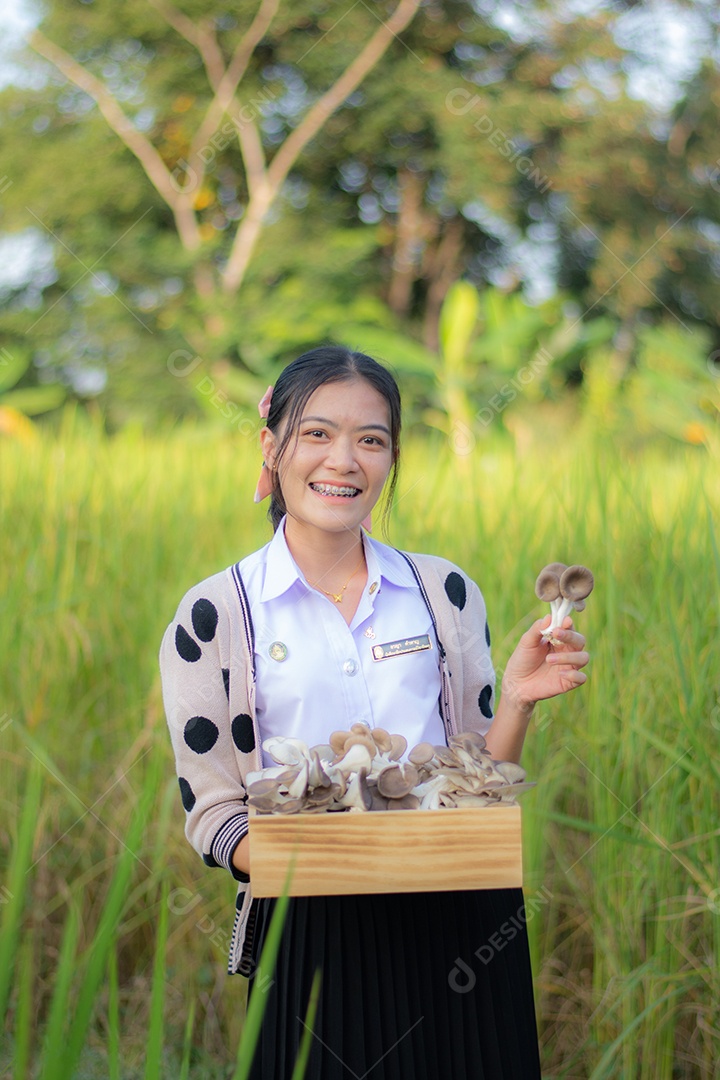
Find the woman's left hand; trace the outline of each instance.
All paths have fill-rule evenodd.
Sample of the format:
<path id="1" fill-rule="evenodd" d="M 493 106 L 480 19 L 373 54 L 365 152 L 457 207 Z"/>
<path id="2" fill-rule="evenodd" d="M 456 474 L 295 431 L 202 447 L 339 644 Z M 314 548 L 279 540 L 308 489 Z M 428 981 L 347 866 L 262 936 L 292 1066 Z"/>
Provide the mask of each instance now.
<path id="1" fill-rule="evenodd" d="M 587 674 L 581 670 L 589 661 L 589 654 L 585 649 L 585 637 L 573 629 L 572 618 L 566 617 L 561 628 L 553 635 L 562 643 L 556 646 L 546 643 L 540 632 L 550 625 L 550 616 L 546 615 L 543 619 L 537 620 L 521 638 L 507 665 L 502 678 L 502 697 L 510 697 L 519 706 L 528 708 L 538 701 L 553 697 L 577 688 L 586 682 Z"/>

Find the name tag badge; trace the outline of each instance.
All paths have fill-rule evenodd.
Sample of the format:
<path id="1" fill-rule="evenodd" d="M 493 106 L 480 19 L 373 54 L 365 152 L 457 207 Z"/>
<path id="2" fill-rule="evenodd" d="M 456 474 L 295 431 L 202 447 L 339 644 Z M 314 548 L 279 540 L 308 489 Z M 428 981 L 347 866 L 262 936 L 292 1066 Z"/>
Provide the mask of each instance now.
<path id="1" fill-rule="evenodd" d="M 430 649 L 432 645 L 428 634 L 394 641 L 373 646 L 372 651 L 373 661 L 381 661 L 393 657 Z"/>

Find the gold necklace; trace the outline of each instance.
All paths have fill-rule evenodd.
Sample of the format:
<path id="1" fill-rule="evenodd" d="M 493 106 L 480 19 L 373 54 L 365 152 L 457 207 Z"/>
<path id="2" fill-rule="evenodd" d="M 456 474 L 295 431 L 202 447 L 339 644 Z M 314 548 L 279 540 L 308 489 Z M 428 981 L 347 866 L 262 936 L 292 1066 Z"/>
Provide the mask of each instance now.
<path id="1" fill-rule="evenodd" d="M 334 602 L 338 604 L 342 602 L 343 595 L 349 583 L 360 568 L 364 560 L 364 546 L 363 548 L 360 561 L 346 582 L 342 587 L 339 593 L 337 593 L 330 591 L 324 589 L 316 583 L 312 582 L 307 579 L 309 584 L 321 590 L 324 594 L 333 598 Z"/>

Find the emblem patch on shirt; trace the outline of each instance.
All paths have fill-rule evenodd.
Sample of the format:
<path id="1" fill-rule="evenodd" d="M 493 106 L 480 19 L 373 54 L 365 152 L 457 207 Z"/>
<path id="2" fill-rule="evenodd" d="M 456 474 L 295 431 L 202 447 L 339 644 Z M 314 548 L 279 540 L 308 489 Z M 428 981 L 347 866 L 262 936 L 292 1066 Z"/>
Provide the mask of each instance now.
<path id="1" fill-rule="evenodd" d="M 405 654 L 431 649 L 432 645 L 428 634 L 413 637 L 393 641 L 373 646 L 372 653 L 374 661 L 379 661 Z"/>
<path id="2" fill-rule="evenodd" d="M 284 643 L 277 641 L 271 644 L 268 651 L 271 658 L 278 662 L 282 662 L 287 658 L 288 652 L 287 646 Z"/>

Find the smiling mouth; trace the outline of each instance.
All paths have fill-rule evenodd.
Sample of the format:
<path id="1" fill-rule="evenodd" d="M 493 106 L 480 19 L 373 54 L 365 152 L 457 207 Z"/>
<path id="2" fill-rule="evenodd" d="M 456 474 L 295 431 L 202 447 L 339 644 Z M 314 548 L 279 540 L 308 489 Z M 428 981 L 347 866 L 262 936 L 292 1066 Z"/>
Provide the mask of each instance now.
<path id="1" fill-rule="evenodd" d="M 353 498 L 360 494 L 360 489 L 350 486 L 340 486 L 312 483 L 308 486 L 317 493 L 326 497 L 334 497 Z"/>

